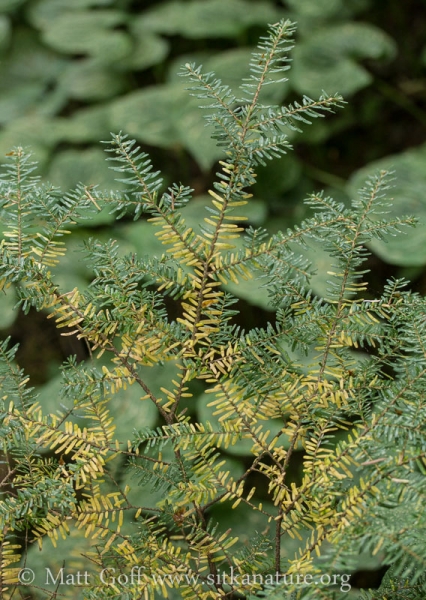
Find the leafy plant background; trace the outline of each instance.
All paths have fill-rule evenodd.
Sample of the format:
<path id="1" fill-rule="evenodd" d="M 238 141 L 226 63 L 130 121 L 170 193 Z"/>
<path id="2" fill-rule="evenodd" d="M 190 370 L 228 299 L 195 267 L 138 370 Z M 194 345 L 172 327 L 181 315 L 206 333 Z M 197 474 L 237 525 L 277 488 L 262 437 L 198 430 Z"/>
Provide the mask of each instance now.
<path id="1" fill-rule="evenodd" d="M 175 0 L 169 1 L 87 0 L 0 0 L 0 155 L 4 156 L 15 144 L 30 146 L 44 178 L 66 190 L 80 182 L 119 189 L 99 141 L 109 138 L 109 132 L 122 130 L 136 138 L 165 176 L 165 185 L 177 180 L 194 187 L 197 197 L 184 211 L 188 224 L 196 228 L 204 216 L 205 194 L 210 186 L 221 151 L 209 137 L 195 99 L 189 97 L 177 73 L 181 64 L 194 61 L 215 72 L 227 85 L 237 84 L 247 68 L 250 53 L 266 26 L 284 16 L 298 22 L 297 45 L 293 53 L 291 82 L 275 87 L 267 102 L 290 102 L 302 93 L 315 98 L 322 90 L 342 93 L 348 102 L 347 107 L 332 117 L 317 120 L 301 134 L 293 134 L 294 152 L 260 170 L 249 215 L 249 224 L 282 231 L 304 218 L 307 210 L 302 201 L 310 191 L 324 189 L 337 200 L 347 201 L 368 175 L 382 167 L 395 170 L 396 184 L 393 193 L 395 214 L 413 214 L 420 219 L 419 226 L 404 236 L 371 245 L 371 288 L 380 292 L 388 276 L 410 277 L 414 289 L 423 292 L 426 287 L 426 141 L 426 48 L 425 43 L 426 1 L 418 0 L 378 2 L 373 0 Z M 79 360 L 86 358 L 86 348 L 72 337 L 61 337 L 43 316 L 31 311 L 27 317 L 13 311 L 15 300 L 13 288 L 0 296 L 0 326 L 2 335 L 22 344 L 17 358 L 41 393 L 40 400 L 45 409 L 54 411 L 59 383 L 57 367 L 69 354 L 76 354 Z M 82 240 L 93 235 L 102 240 L 119 239 L 123 252 L 156 253 L 161 246 L 146 222 L 123 219 L 114 225 L 113 216 L 104 212 L 73 232 L 62 268 L 63 283 L 67 289 L 88 285 L 91 275 L 80 261 L 77 250 Z M 264 325 L 268 319 L 268 301 L 261 287 L 251 282 L 230 289 L 240 297 L 241 324 Z M 123 395 L 116 426 L 131 429 L 136 418 L 149 426 L 155 425 L 156 411 L 132 414 L 131 387 Z M 376 586 L 381 576 L 370 557 L 361 557 L 353 584 L 361 587 Z M 312 285 L 319 294 L 324 290 L 329 260 L 320 251 L 310 252 L 318 271 Z M 234 475 L 242 470 L 247 449 L 237 444 L 228 460 Z M 202 396 L 197 405 L 187 406 L 204 420 Z M 230 522 L 234 532 L 244 537 L 246 526 Z M 152 369 L 152 388 L 159 375 Z"/>

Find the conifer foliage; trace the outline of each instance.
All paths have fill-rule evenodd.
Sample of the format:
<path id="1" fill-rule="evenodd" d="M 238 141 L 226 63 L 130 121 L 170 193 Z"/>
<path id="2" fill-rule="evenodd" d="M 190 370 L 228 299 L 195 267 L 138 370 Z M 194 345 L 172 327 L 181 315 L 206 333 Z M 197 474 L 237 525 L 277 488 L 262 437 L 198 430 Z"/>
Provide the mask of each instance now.
<path id="1" fill-rule="evenodd" d="M 340 95 L 304 98 L 285 107 L 262 104 L 262 90 L 285 80 L 295 24 L 284 20 L 271 26 L 252 57 L 250 79 L 242 83 L 239 98 L 211 74 L 190 63 L 182 69 L 192 93 L 201 99 L 211 131 L 224 152 L 204 223 L 196 231 L 187 225 L 181 211 L 191 200 L 192 190 L 179 183 L 165 189 L 147 154 L 123 134 L 113 135 L 107 147 L 110 163 L 126 186 L 126 193 L 109 193 L 83 186 L 68 194 L 40 183 L 29 154 L 19 147 L 13 149 L 0 189 L 4 238 L 1 244 L 0 289 L 17 286 L 20 308 L 43 310 L 62 329 L 87 343 L 91 359 L 80 364 L 72 357 L 62 367 L 62 390 L 55 413 L 45 414 L 27 376 L 15 361 L 16 349 L 6 340 L 0 347 L 0 407 L 1 447 L 0 548 L 3 572 L 2 597 L 57 597 L 58 591 L 66 597 L 88 598 L 181 598 L 202 600 L 225 598 L 344 598 L 351 586 L 339 586 L 339 575 L 353 572 L 360 552 L 367 552 L 394 566 L 394 573 L 418 586 L 426 562 L 425 539 L 426 444 L 425 440 L 426 326 L 424 298 L 408 290 L 405 280 L 390 280 L 380 296 L 371 300 L 365 280 L 368 242 L 394 234 L 414 223 L 414 219 L 385 219 L 390 176 L 386 171 L 369 180 L 349 208 L 320 193 L 307 198 L 313 216 L 291 230 L 275 234 L 245 226 L 245 211 L 258 166 L 292 149 L 287 135 L 343 105 Z M 94 278 L 87 290 L 60 290 L 55 278 L 69 228 L 106 206 L 120 215 L 149 220 L 165 248 L 161 256 L 124 255 L 117 242 L 88 241 L 84 250 Z M 33 583 L 22 579 L 20 568 L 31 567 L 32 546 L 60 545 L 70 539 L 77 540 L 64 564 L 81 564 L 92 573 L 88 581 L 58 580 L 49 588 L 44 575 Z M 235 299 L 226 285 L 261 277 L 274 317 L 266 327 L 241 330 Z M 158 413 L 158 427 L 150 428 L 137 421 L 127 437 L 118 436 L 111 410 L 121 389 L 138 387 L 142 403 L 153 403 Z M 303 258 L 303 246 L 319 242 L 333 259 L 326 298 L 317 297 L 309 288 L 315 268 Z M 244 543 L 221 522 L 226 505 L 234 523 L 257 512 L 268 527 L 250 530 Z M 228 464 L 229 449 L 248 443 L 246 470 L 234 477 Z M 200 388 L 216 419 L 200 420 L 190 406 Z M 295 575 L 315 577 L 324 572 L 336 574 L 329 585 L 302 585 Z M 147 373 L 157 367 L 163 375 L 158 393 L 147 382 Z M 139 503 L 137 490 L 151 489 L 152 504 Z M 124 472 L 133 474 L 132 486 L 122 484 Z M 301 463 L 301 476 L 295 477 L 293 463 Z M 176 306 L 176 318 L 169 317 L 171 302 Z"/>

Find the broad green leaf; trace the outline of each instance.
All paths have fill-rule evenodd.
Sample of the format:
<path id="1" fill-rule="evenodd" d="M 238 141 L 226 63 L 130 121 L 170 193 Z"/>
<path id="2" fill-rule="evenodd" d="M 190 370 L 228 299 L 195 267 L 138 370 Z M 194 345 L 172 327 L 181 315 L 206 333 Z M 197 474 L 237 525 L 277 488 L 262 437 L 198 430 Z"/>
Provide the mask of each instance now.
<path id="1" fill-rule="evenodd" d="M 312 19 L 326 20 L 336 16 L 340 17 L 344 16 L 349 17 L 353 14 L 365 8 L 368 4 L 369 0 L 285 0 L 285 4 L 294 11 L 298 18 L 302 17 Z"/>
<path id="2" fill-rule="evenodd" d="M 93 278 L 93 273 L 87 267 L 84 257 L 84 252 L 83 239 L 90 237 L 88 232 L 83 232 L 81 229 L 73 232 L 73 235 L 64 237 L 66 248 L 66 253 L 61 257 L 57 266 L 53 271 L 53 279 L 61 291 L 68 291 L 76 288 L 83 292 L 89 284 L 89 280 Z"/>
<path id="3" fill-rule="evenodd" d="M 309 286 L 318 297 L 328 298 L 329 294 L 326 292 L 329 287 L 328 281 L 332 278 L 328 273 L 328 271 L 332 270 L 333 260 L 328 253 L 325 252 L 321 244 L 313 241 L 309 239 L 307 248 L 300 247 L 294 248 L 295 252 L 301 254 L 309 260 L 315 272 L 315 274 L 311 277 Z"/>
<path id="4" fill-rule="evenodd" d="M 111 397 L 108 407 L 116 425 L 115 435 L 117 439 L 122 440 L 131 439 L 134 428 L 152 427 L 156 424 L 158 417 L 158 411 L 154 404 L 149 400 L 141 400 L 141 397 L 146 396 L 144 391 L 136 382 L 125 390 L 121 389 Z M 152 375 L 147 378 L 152 381 Z"/>
<path id="5" fill-rule="evenodd" d="M 51 163 L 50 169 L 47 178 L 50 182 L 64 190 L 68 190 L 72 189 L 79 183 L 86 185 L 96 185 L 98 181 L 103 189 L 108 189 L 122 187 L 115 180 L 115 175 L 108 167 L 104 152 L 98 148 L 90 148 L 86 150 L 65 150 L 55 155 Z M 84 222 L 88 226 L 92 226 L 110 223 L 115 220 L 115 216 L 110 214 L 110 208 L 107 207 L 99 213 L 93 215 L 89 222 Z"/>
<path id="6" fill-rule="evenodd" d="M 55 144 L 58 139 L 54 128 L 49 120 L 36 116 L 27 116 L 10 122 L 0 133 L 0 156 L 4 156 L 9 152 L 11 148 L 19 144 L 23 147 L 30 150 L 33 155 L 33 159 L 39 162 L 42 169 L 49 157 L 51 147 Z"/>
<path id="7" fill-rule="evenodd" d="M 53 377 L 45 384 L 36 390 L 38 395 L 37 400 L 41 407 L 44 415 L 63 413 L 72 407 L 69 401 L 62 398 L 61 394 L 63 387 L 63 378 L 61 373 L 60 373 Z M 83 428 L 86 424 L 84 418 L 71 414 L 70 418 L 72 421 L 77 423 Z"/>
<path id="8" fill-rule="evenodd" d="M 322 31 L 322 35 L 314 38 L 316 39 L 312 41 L 313 47 L 321 41 L 324 42 L 325 54 L 328 51 L 336 53 L 340 52 L 346 54 L 351 57 L 363 59 L 390 59 L 394 57 L 396 51 L 395 42 L 384 32 L 378 28 L 367 23 L 353 22 L 327 28 Z"/>
<path id="9" fill-rule="evenodd" d="M 229 471 L 232 477 L 236 480 L 243 475 L 245 471 L 243 463 L 240 459 L 228 456 L 224 456 L 222 460 L 225 460 L 225 465 L 223 466 L 223 470 Z"/>
<path id="10" fill-rule="evenodd" d="M 56 80 L 64 66 L 64 60 L 42 46 L 30 31 L 15 26 L 13 33 L 12 44 L 5 57 L 0 63 L 0 122 L 4 124 L 11 121 L 27 115 L 35 116 L 35 114 L 48 116 L 56 114 L 62 107 L 66 99 L 57 88 L 52 86 L 52 81 Z M 14 145 L 21 142 L 18 137 L 14 141 Z"/>
<path id="11" fill-rule="evenodd" d="M 0 291 L 0 329 L 5 329 L 12 325 L 18 315 L 17 311 L 13 309 L 17 302 L 15 288 L 12 284 L 7 290 Z"/>
<path id="12" fill-rule="evenodd" d="M 109 105 L 101 104 L 93 106 L 75 111 L 71 116 L 58 118 L 53 121 L 55 125 L 58 137 L 62 141 L 77 143 L 95 142 L 98 147 L 99 140 L 107 138 L 109 133 Z"/>
<path id="13" fill-rule="evenodd" d="M 29 3 L 28 10 L 28 16 L 30 21 L 35 27 L 43 29 L 50 26 L 52 20 L 63 16 L 72 11 L 76 11 L 91 7 L 98 7 L 113 5 L 115 0 L 33 0 Z M 7 1 L 17 1 L 15 0 L 4 0 Z"/>
<path id="14" fill-rule="evenodd" d="M 290 20 L 297 23 L 297 36 L 298 40 L 305 39 L 309 39 L 323 28 L 340 22 L 342 25 L 347 21 L 356 21 L 356 15 L 366 10 L 370 4 L 370 0 L 283 0 L 290 10 L 289 15 Z"/>
<path id="15" fill-rule="evenodd" d="M 180 139 L 174 116 L 177 105 L 181 105 L 188 100 L 188 94 L 180 84 L 160 85 L 133 92 L 117 100 L 111 105 L 110 120 L 110 126 L 112 130 L 124 130 L 128 134 L 135 137 L 140 141 L 160 147 L 169 148 L 179 143 Z"/>
<path id="16" fill-rule="evenodd" d="M 42 100 L 44 96 L 45 86 L 43 82 L 31 82 L 15 86 L 3 91 L 0 96 L 0 123 L 5 124 L 16 119 L 24 116 L 33 111 L 34 107 L 38 105 Z"/>
<path id="17" fill-rule="evenodd" d="M 132 70 L 142 70 L 159 63 L 165 59 L 170 49 L 170 45 L 168 41 L 150 30 L 145 28 L 143 22 L 139 17 L 130 19 L 129 28 L 133 41 L 133 47 L 131 53 L 120 62 L 120 68 Z"/>
<path id="18" fill-rule="evenodd" d="M 351 60 L 340 57 L 333 58 L 329 57 L 322 61 L 319 57 L 315 60 L 309 48 L 305 55 L 303 46 L 298 53 L 295 53 L 295 63 L 294 76 L 292 80 L 293 85 L 299 93 L 315 96 L 320 94 L 323 89 L 331 94 L 336 93 L 338 89 L 346 97 L 351 95 L 370 84 L 372 80 L 371 75 L 362 67 Z"/>
<path id="19" fill-rule="evenodd" d="M 120 61 L 120 67 L 124 70 L 142 70 L 157 64 L 165 59 L 169 51 L 170 46 L 167 40 L 150 32 L 141 31 L 134 34 L 134 42 L 133 47 L 129 55 Z"/>
<path id="20" fill-rule="evenodd" d="M 416 266 L 426 264 L 426 172 L 425 168 L 426 160 L 426 144 L 421 147 L 398 154 L 389 156 L 369 164 L 356 172 L 351 178 L 348 184 L 348 193 L 352 196 L 357 195 L 357 190 L 363 187 L 368 176 L 376 174 L 382 170 L 394 171 L 393 189 L 389 191 L 390 202 L 391 204 L 385 218 L 400 217 L 410 215 L 418 218 L 420 223 L 414 228 L 403 228 L 402 231 L 407 235 L 387 236 L 385 241 L 373 240 L 368 245 L 381 259 L 389 263 L 400 266 Z"/>
<path id="21" fill-rule="evenodd" d="M 42 82 L 49 84 L 59 76 L 65 64 L 65 60 L 52 51 L 41 45 L 36 34 L 28 29 L 15 26 L 13 30 L 12 44 L 8 51 L 7 58 L 0 62 L 0 90 L 3 89 L 7 90 L 15 86 L 23 85 L 30 82 L 39 84 Z"/>
<path id="22" fill-rule="evenodd" d="M 92 60 L 87 59 L 79 61 L 70 61 L 68 65 L 64 70 L 58 82 L 59 87 L 71 98 L 87 101 L 103 101 L 119 94 L 125 88 L 125 81 L 121 74 L 113 71 L 111 67 L 103 66 Z"/>
<path id="23" fill-rule="evenodd" d="M 135 250 L 140 257 L 147 255 L 160 257 L 167 252 L 168 246 L 162 244 L 154 234 L 160 229 L 153 226 L 153 225 L 145 221 L 138 221 L 138 222 L 119 226 L 117 229 L 118 234 L 129 244 L 130 251 L 135 252 Z"/>
<path id="24" fill-rule="evenodd" d="M 168 382 L 177 377 L 177 374 L 181 372 L 176 366 L 173 361 L 167 361 L 162 364 L 155 365 L 151 367 L 145 366 L 139 370 L 139 374 L 141 378 L 155 396 L 160 398 L 164 398 L 164 392 L 160 389 L 164 386 L 164 382 Z M 153 427 L 156 421 L 152 419 L 144 423 L 142 418 L 134 420 L 132 429 L 144 426 Z M 141 403 L 148 403 L 154 406 L 150 400 L 145 400 Z M 141 388 L 140 391 L 140 396 L 145 396 L 145 394 Z M 154 407 L 156 412 L 157 409 Z"/>
<path id="25" fill-rule="evenodd" d="M 290 8 L 295 11 L 296 14 L 300 14 L 304 16 L 314 17 L 324 19 L 338 13 L 342 6 L 343 0 L 285 0 L 286 5 Z"/>
<path id="26" fill-rule="evenodd" d="M 253 279 L 245 280 L 238 276 L 238 285 L 230 280 L 225 286 L 224 284 L 223 289 L 244 300 L 253 306 L 257 306 L 266 310 L 272 310 L 270 300 L 267 292 L 264 286 L 266 282 L 261 279 Z"/>
<path id="27" fill-rule="evenodd" d="M 42 35 L 44 42 L 51 47 L 60 52 L 72 54 L 86 54 L 95 58 L 98 63 L 107 65 L 121 60 L 130 54 L 132 46 L 130 38 L 126 32 L 111 30 L 126 21 L 126 14 L 118 11 L 91 11 L 71 12 L 61 17 L 51 20 Z"/>
<path id="28" fill-rule="evenodd" d="M 182 105 L 181 110 L 177 110 L 173 116 L 180 142 L 191 154 L 195 159 L 200 167 L 206 171 L 218 160 L 224 157 L 224 151 L 216 145 L 215 141 L 208 135 L 206 135 L 206 124 L 202 114 L 196 110 L 196 104 L 199 105 L 200 101 L 193 98 L 188 98 L 186 105 Z"/>
<path id="29" fill-rule="evenodd" d="M 61 598 L 72 600 L 76 598 L 76 589 L 81 591 L 85 584 L 94 584 L 100 571 L 94 563 L 84 555 L 94 550 L 98 540 L 92 540 L 90 536 L 85 538 L 84 529 L 70 528 L 70 534 L 64 538 L 59 534 L 55 548 L 47 535 L 43 540 L 43 546 L 40 551 L 37 543 L 29 544 L 21 566 L 34 571 L 34 582 L 31 588 L 31 597 L 37 600 L 44 600 L 47 595 L 60 593 Z M 80 571 L 80 580 L 78 586 L 78 575 Z M 43 589 L 50 591 L 45 593 Z M 83 575 L 87 571 L 87 576 Z"/>
<path id="30" fill-rule="evenodd" d="M 146 11 L 140 17 L 140 21 L 146 29 L 171 35 L 179 34 L 187 38 L 200 38 L 235 37 L 250 25 L 263 25 L 277 21 L 280 12 L 269 2 L 259 1 L 255 3 L 242 0 L 191 0 L 187 2 L 179 1 L 164 2 Z"/>
<path id="31" fill-rule="evenodd" d="M 331 94 L 338 92 L 347 96 L 352 94 L 366 86 L 372 81 L 372 77 L 366 69 L 357 63 L 357 59 L 389 59 L 394 56 L 396 49 L 393 40 L 385 33 L 372 25 L 364 23 L 351 22 L 322 28 L 299 43 L 293 51 L 294 65 L 292 73 L 292 85 L 298 92 L 309 95 L 316 96 L 324 90 Z"/>
<path id="32" fill-rule="evenodd" d="M 61 257 L 58 264 L 53 271 L 53 277 L 55 282 L 61 291 L 67 291 L 77 288 L 83 292 L 95 275 L 93 270 L 88 267 L 86 260 L 86 254 L 84 243 L 88 238 L 93 237 L 93 231 L 82 228 L 86 227 L 89 228 L 96 224 L 97 216 L 95 212 L 90 220 L 79 221 L 80 226 L 68 228 L 73 230 L 71 235 L 64 238 L 67 250 L 64 256 Z M 110 242 L 111 236 L 111 230 L 106 227 L 97 229 L 95 234 L 96 239 L 105 244 Z M 129 244 L 124 239 L 120 241 L 120 254 L 124 255 L 134 250 L 133 246 Z M 107 219 L 104 210 L 99 218 L 99 224 L 102 225 Z"/>
<path id="33" fill-rule="evenodd" d="M 179 75 L 182 65 L 188 62 L 206 65 L 210 57 L 202 52 L 189 55 L 181 55 L 170 65 L 168 78 L 170 86 L 174 86 L 176 90 L 180 90 L 181 96 L 181 102 L 175 102 L 169 117 L 175 130 L 180 143 L 190 152 L 203 170 L 208 170 L 218 160 L 223 157 L 223 152 L 211 138 L 205 127 L 206 123 L 202 112 L 198 109 L 202 101 L 191 96 L 188 90 L 188 85 Z M 203 70 L 211 71 L 208 67 Z"/>

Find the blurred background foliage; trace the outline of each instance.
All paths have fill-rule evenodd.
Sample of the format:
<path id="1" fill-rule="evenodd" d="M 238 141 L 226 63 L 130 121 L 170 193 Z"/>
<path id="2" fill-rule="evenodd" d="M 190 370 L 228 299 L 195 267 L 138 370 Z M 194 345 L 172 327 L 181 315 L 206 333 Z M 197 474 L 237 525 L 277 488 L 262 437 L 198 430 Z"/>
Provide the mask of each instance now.
<path id="1" fill-rule="evenodd" d="M 122 130 L 138 140 L 152 155 L 156 165 L 164 172 L 166 185 L 176 180 L 191 184 L 198 196 L 206 193 L 222 152 L 209 137 L 195 99 L 190 97 L 177 73 L 184 62 L 198 62 L 235 89 L 247 73 L 250 52 L 266 25 L 285 15 L 298 23 L 297 44 L 293 52 L 290 82 L 271 89 L 264 102 L 288 103 L 304 94 L 313 98 L 323 91 L 343 93 L 348 102 L 347 108 L 331 118 L 317 120 L 301 134 L 290 133 L 296 151 L 261 170 L 255 192 L 261 205 L 254 224 L 282 228 L 303 218 L 306 212 L 302 200 L 310 190 L 324 188 L 339 199 L 348 200 L 368 173 L 384 166 L 394 168 L 398 180 L 393 211 L 423 215 L 423 149 L 426 112 L 423 106 L 426 92 L 425 2 L 391 0 L 385 3 L 361 0 L 201 0 L 143 1 L 115 0 L 0 0 L 0 155 L 4 155 L 15 144 L 30 146 L 45 178 L 66 190 L 80 182 L 118 188 L 109 169 L 99 140 L 108 139 L 110 131 Z M 420 226 L 410 238 L 374 246 L 377 257 L 394 268 L 403 267 L 414 278 L 421 277 L 426 260 L 425 229 Z M 90 223 L 93 228 L 112 224 L 113 217 L 104 213 Z M 137 247 L 138 230 L 144 223 L 135 225 L 131 235 Z M 201 203 L 192 218 L 199 221 L 204 212 Z M 262 305 L 261 299 L 246 298 Z"/>
<path id="2" fill-rule="evenodd" d="M 322 189 L 339 201 L 349 202 L 368 174 L 385 167 L 395 170 L 392 211 L 398 214 L 415 214 L 420 220 L 418 227 L 401 237 L 371 244 L 371 293 L 380 292 L 386 279 L 392 275 L 410 277 L 416 290 L 426 290 L 426 21 L 426 0 L 282 0 L 75 0 L 0 0 L 0 156 L 4 156 L 14 145 L 30 146 L 43 178 L 66 190 L 80 183 L 118 189 L 99 140 L 109 139 L 109 132 L 122 130 L 137 139 L 163 173 L 166 185 L 179 181 L 194 188 L 196 199 L 185 209 L 188 222 L 196 228 L 205 215 L 206 193 L 212 182 L 221 151 L 209 137 L 196 99 L 190 97 L 177 73 L 182 63 L 197 62 L 235 89 L 248 73 L 249 54 L 267 25 L 285 16 L 298 23 L 297 41 L 288 82 L 268 89 L 264 102 L 289 103 L 305 95 L 314 98 L 323 91 L 343 94 L 348 103 L 345 109 L 305 127 L 302 134 L 289 132 L 295 151 L 260 170 L 249 214 L 249 223 L 275 231 L 295 224 L 309 214 L 303 200 L 309 192 Z M 14 313 L 15 294 L 13 288 L 0 296 L 0 329 L 21 345 L 18 359 L 39 389 L 45 410 L 54 410 L 59 388 L 57 366 L 71 353 L 80 360 L 88 356 L 85 347 L 72 337 L 61 337 L 43 315 Z M 119 238 L 124 252 L 148 253 L 162 251 L 147 222 L 124 219 L 116 223 L 106 211 L 77 229 L 68 240 L 70 251 L 62 262 L 61 283 L 68 289 L 87 286 L 91 275 L 78 258 L 82 240 L 93 235 L 102 239 Z M 249 282 L 237 288 L 242 326 L 264 325 L 271 317 L 261 285 Z M 329 258 L 316 247 L 305 251 L 319 270 L 311 285 L 319 295 L 325 290 Z M 124 430 L 134 423 L 133 405 L 140 415 L 140 405 L 130 397 L 137 391 L 130 388 L 122 399 L 129 409 L 117 411 L 118 426 Z M 233 471 L 241 470 L 247 449 L 240 446 L 228 458 Z M 197 401 L 199 419 L 211 419 L 201 395 Z M 370 557 L 360 557 L 359 568 L 375 566 Z M 146 409 L 145 424 L 154 425 L 157 416 Z M 152 372 L 150 384 L 155 385 L 159 374 Z"/>
<path id="3" fill-rule="evenodd" d="M 395 169 L 397 180 L 392 211 L 413 213 L 422 219 L 425 208 L 423 197 L 426 114 L 425 104 L 426 88 L 425 1 L 321 0 L 176 0 L 170 1 L 90 0 L 0 0 L 0 156 L 5 154 L 16 144 L 30 147 L 45 179 L 67 190 L 77 183 L 98 184 L 103 188 L 119 187 L 106 163 L 100 140 L 109 138 L 109 132 L 123 130 L 142 144 L 165 175 L 165 185 L 177 180 L 190 184 L 201 199 L 210 185 L 221 151 L 209 137 L 195 99 L 190 97 L 177 71 L 184 62 L 198 62 L 235 89 L 246 74 L 251 50 L 267 25 L 285 15 L 298 23 L 297 43 L 293 53 L 290 80 L 265 94 L 265 102 L 286 103 L 305 95 L 315 98 L 322 91 L 343 93 L 349 104 L 332 118 L 318 119 L 301 134 L 289 133 L 296 151 L 260 170 L 255 194 L 259 204 L 252 224 L 279 229 L 301 220 L 307 213 L 302 199 L 312 190 L 321 189 L 347 202 L 368 173 L 384 166 Z M 418 281 L 423 289 L 423 268 L 426 263 L 425 224 L 408 237 L 373 246 L 377 263 L 376 274 L 397 271 Z M 133 246 L 147 252 L 144 223 L 135 224 L 131 232 L 124 223 L 119 225 L 116 236 L 125 231 Z M 114 217 L 103 212 L 90 226 L 110 229 Z M 245 300 L 264 306 L 263 294 L 247 294 Z M 75 259 L 65 266 L 75 280 L 79 274 Z M 204 214 L 201 201 L 191 217 L 198 222 Z M 322 292 L 321 267 L 315 285 Z"/>

